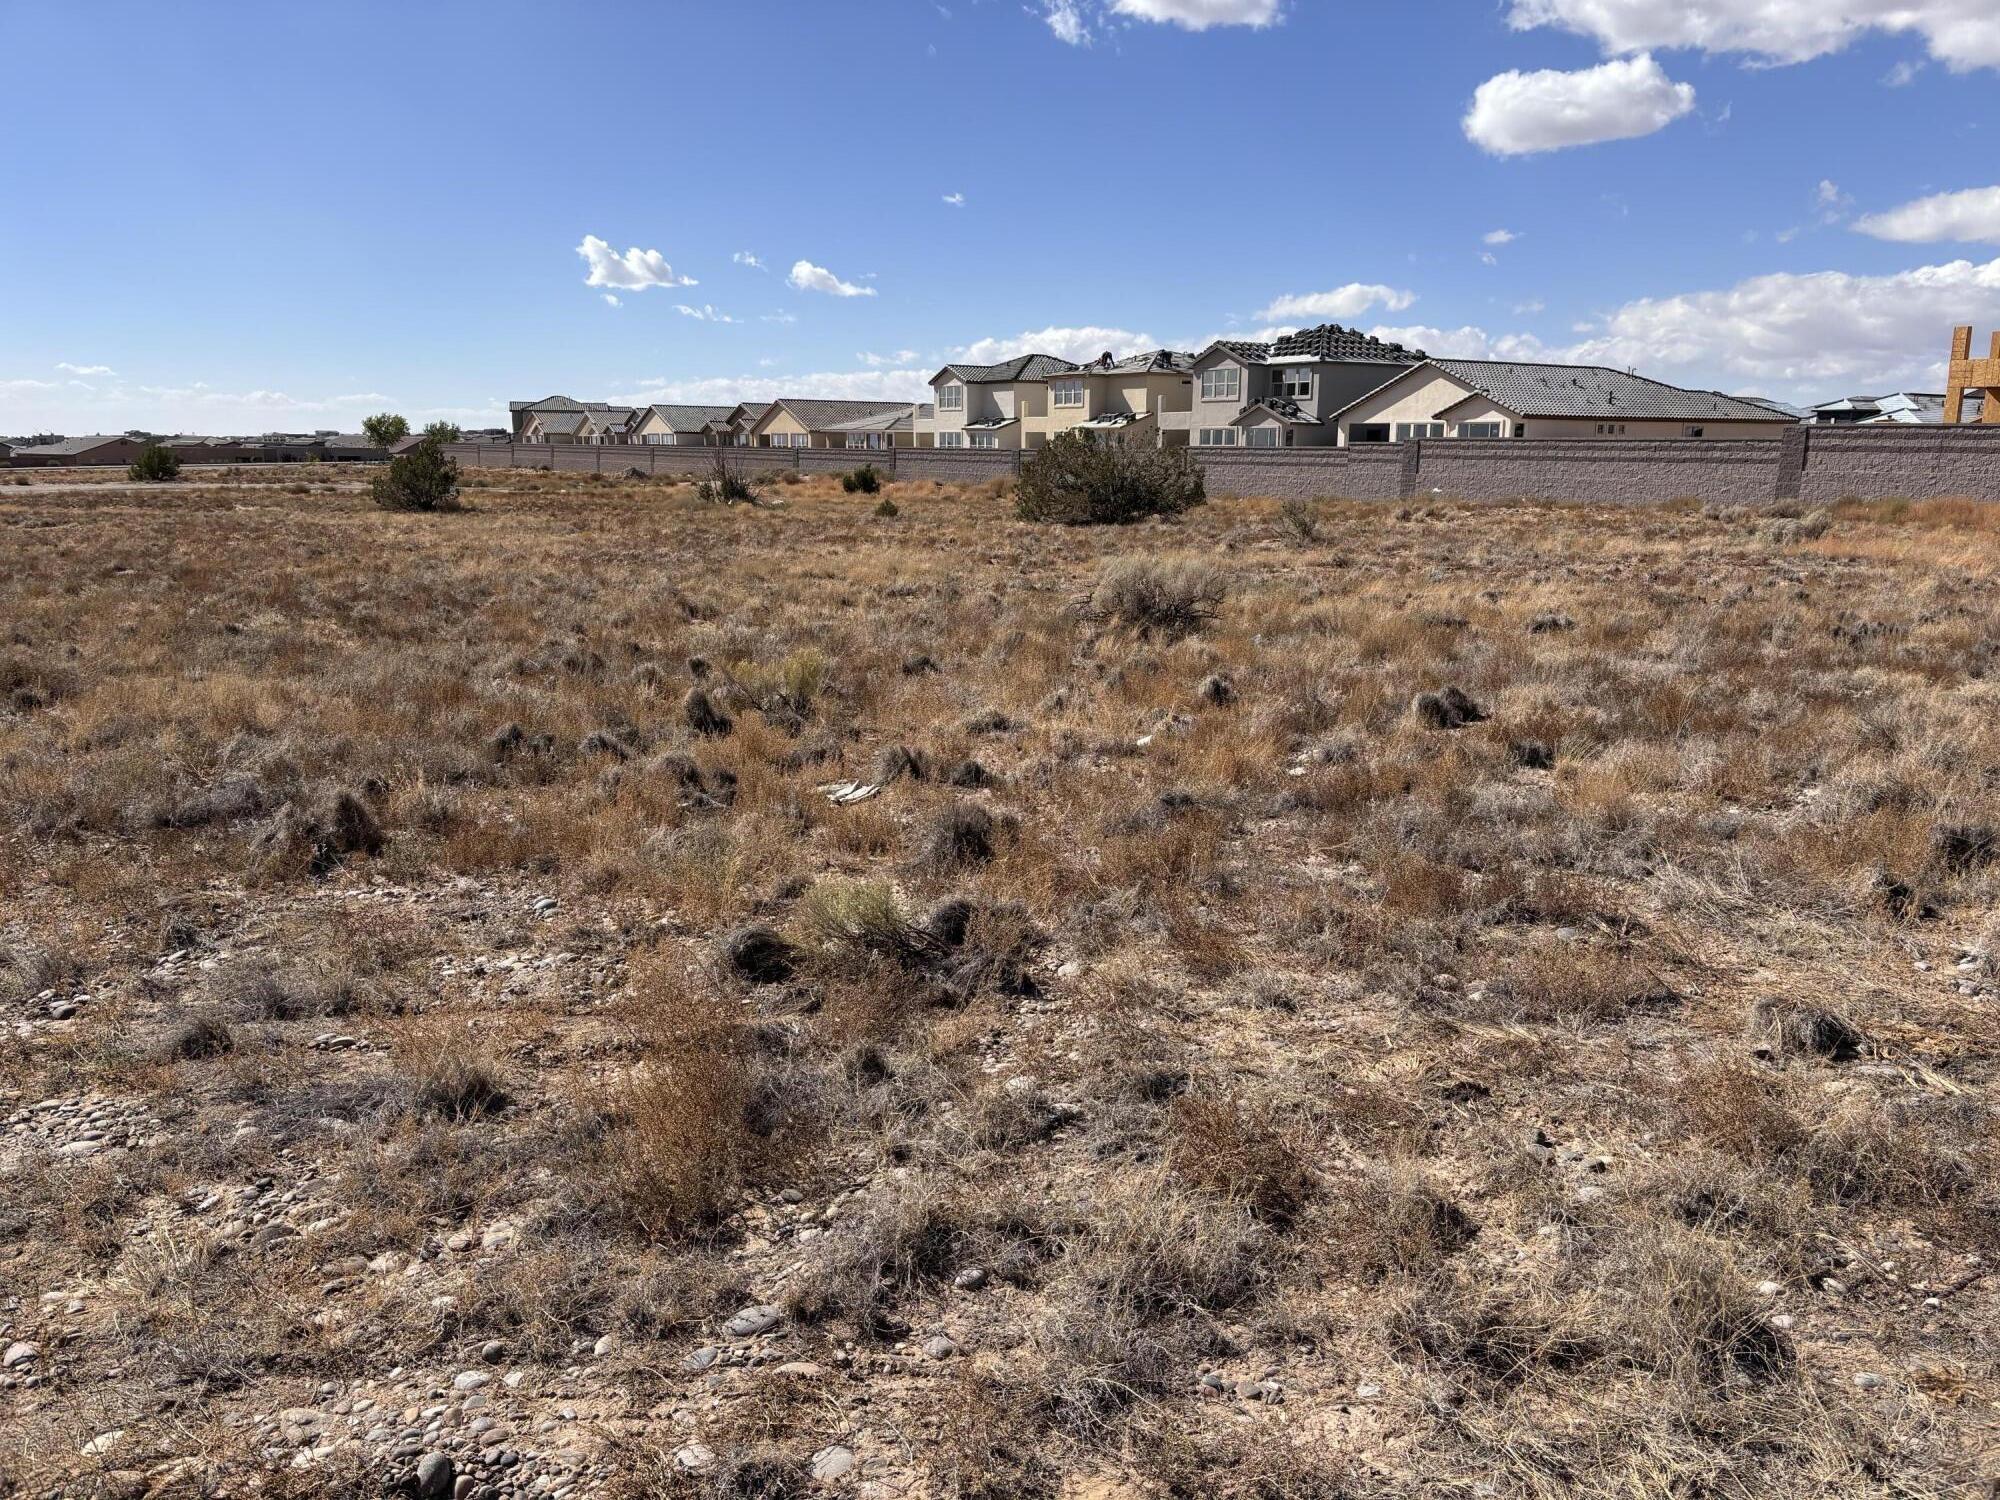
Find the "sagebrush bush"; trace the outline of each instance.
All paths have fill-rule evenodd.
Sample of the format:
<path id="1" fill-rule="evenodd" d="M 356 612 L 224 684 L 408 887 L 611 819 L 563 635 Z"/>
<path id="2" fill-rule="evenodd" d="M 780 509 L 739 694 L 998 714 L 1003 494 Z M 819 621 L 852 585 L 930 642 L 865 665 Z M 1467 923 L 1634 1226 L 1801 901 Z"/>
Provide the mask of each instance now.
<path id="1" fill-rule="evenodd" d="M 872 463 L 863 466 L 842 476 L 842 488 L 847 493 L 877 494 L 881 488 L 881 473 Z"/>
<path id="2" fill-rule="evenodd" d="M 407 512 L 441 512 L 459 509 L 459 468 L 436 439 L 426 437 L 394 460 L 372 480 L 371 492 L 376 504 L 387 510 Z"/>
<path id="3" fill-rule="evenodd" d="M 1074 433 L 1055 436 L 1023 464 L 1016 490 L 1016 511 L 1023 520 L 1071 525 L 1128 523 L 1150 516 L 1177 515 L 1205 501 L 1204 473 L 1186 448 L 1149 448 L 1136 445 L 1097 443 Z"/>
<path id="4" fill-rule="evenodd" d="M 1216 616 L 1227 594 L 1227 578 L 1214 566 L 1194 560 L 1160 561 L 1131 558 L 1112 562 L 1101 574 L 1084 609 L 1085 616 L 1105 624 L 1132 629 L 1142 634 L 1180 635 L 1196 630 Z"/>
<path id="5" fill-rule="evenodd" d="M 179 456 L 170 449 L 158 443 L 148 443 L 128 468 L 128 476 L 132 481 L 149 482 L 169 482 L 179 477 L 182 465 Z"/>

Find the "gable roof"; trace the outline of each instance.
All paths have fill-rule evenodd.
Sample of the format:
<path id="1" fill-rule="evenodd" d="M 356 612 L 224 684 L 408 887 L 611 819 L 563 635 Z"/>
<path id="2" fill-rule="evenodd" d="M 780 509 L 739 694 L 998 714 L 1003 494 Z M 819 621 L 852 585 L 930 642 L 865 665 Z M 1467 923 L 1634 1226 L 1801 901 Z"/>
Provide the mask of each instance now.
<path id="1" fill-rule="evenodd" d="M 908 413 L 912 403 L 818 399 L 782 398 L 772 403 L 755 420 L 754 425 L 760 425 L 776 410 L 783 409 L 810 431 L 826 431 L 843 424 L 889 413 Z"/>
<path id="2" fill-rule="evenodd" d="M 580 411 L 553 411 L 533 413 L 533 421 L 542 432 L 562 435 L 574 435 L 581 429 L 589 414 Z"/>
<path id="3" fill-rule="evenodd" d="M 526 411 L 580 411 L 585 409 L 584 404 L 567 397 L 558 395 L 536 401 L 510 401 L 509 406 L 511 412 Z"/>
<path id="4" fill-rule="evenodd" d="M 110 444 L 131 442 L 142 443 L 147 440 L 133 438 L 124 434 L 104 435 L 100 434 L 63 439 L 53 443 L 19 447 L 13 451 L 19 455 L 38 456 L 76 456 Z"/>
<path id="5" fill-rule="evenodd" d="M 644 409 L 647 414 L 658 417 L 670 430 L 677 432 L 691 432 L 699 430 L 710 422 L 727 420 L 738 409 L 734 406 L 670 404 L 653 404 Z"/>
<path id="6" fill-rule="evenodd" d="M 1075 363 L 1059 357 L 1045 354 L 1027 354 L 1001 363 L 988 365 L 948 364 L 932 379 L 932 383 L 948 375 L 968 384 L 1004 383 L 1018 381 L 1042 381 L 1053 375 L 1069 373 L 1079 368 Z"/>
<path id="7" fill-rule="evenodd" d="M 1131 355 L 1119 360 L 1108 352 L 1076 368 L 1073 373 L 1087 375 L 1149 373 L 1186 373 L 1192 369 L 1196 356 L 1192 352 L 1157 349 Z"/>
<path id="8" fill-rule="evenodd" d="M 1680 420 L 1698 422 L 1712 420 L 1784 423 L 1792 420 L 1766 407 L 1710 391 L 1681 388 L 1608 367 L 1520 362 L 1441 359 L 1429 362 L 1480 395 L 1522 417 Z"/>
<path id="9" fill-rule="evenodd" d="M 843 432 L 902 431 L 910 430 L 918 416 L 929 414 L 927 408 L 911 405 L 905 405 L 886 411 L 830 425 L 824 430 Z"/>
<path id="10" fill-rule="evenodd" d="M 1322 425 L 1321 419 L 1308 412 L 1294 400 L 1280 397 L 1268 397 L 1248 405 L 1232 419 L 1230 425 L 1237 425 L 1260 410 L 1267 410 L 1288 425 Z"/>

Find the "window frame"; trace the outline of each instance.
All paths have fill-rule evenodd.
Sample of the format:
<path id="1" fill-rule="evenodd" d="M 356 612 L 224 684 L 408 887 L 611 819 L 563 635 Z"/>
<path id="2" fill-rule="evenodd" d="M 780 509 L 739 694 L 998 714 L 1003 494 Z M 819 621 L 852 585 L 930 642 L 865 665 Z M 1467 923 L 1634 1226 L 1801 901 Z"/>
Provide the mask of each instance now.
<path id="1" fill-rule="evenodd" d="M 935 436 L 936 447 L 943 449 L 962 449 L 965 445 L 966 434 L 961 431 L 938 432 Z"/>
<path id="2" fill-rule="evenodd" d="M 1315 382 L 1314 374 L 1310 366 L 1280 366 L 1277 372 L 1275 394 L 1282 398 L 1298 401 L 1311 401 Z"/>
<path id="3" fill-rule="evenodd" d="M 1200 399 L 1204 401 L 1241 401 L 1243 367 L 1233 364 L 1221 364 L 1200 372 Z"/>
<path id="4" fill-rule="evenodd" d="M 1428 422 L 1398 422 L 1392 425 L 1392 442 L 1425 441 L 1443 438 L 1446 434 L 1446 423 Z"/>
<path id="5" fill-rule="evenodd" d="M 1227 426 L 1221 427 L 1199 429 L 1197 447 L 1234 448 L 1238 446 L 1239 431 L 1236 427 Z M 1220 439 L 1215 442 L 1210 439 Z"/>
<path id="6" fill-rule="evenodd" d="M 1504 423 L 1497 420 L 1462 422 L 1458 425 L 1458 436 L 1462 438 L 1479 439 L 1499 439 L 1504 437 Z"/>
<path id="7" fill-rule="evenodd" d="M 1268 425 L 1244 429 L 1245 442 L 1243 446 L 1247 448 L 1266 449 L 1275 449 L 1283 446 L 1282 437 L 1279 427 Z"/>
<path id="8" fill-rule="evenodd" d="M 1084 380 L 1079 377 L 1055 377 L 1049 381 L 1052 408 L 1082 408 L 1087 406 L 1087 390 Z"/>
<path id="9" fill-rule="evenodd" d="M 977 450 L 994 450 L 999 448 L 1000 444 L 999 433 L 987 431 L 970 433 L 970 448 Z"/>
<path id="10" fill-rule="evenodd" d="M 939 412 L 962 412 L 965 408 L 966 387 L 963 382 L 953 381 L 938 386 L 936 408 Z"/>

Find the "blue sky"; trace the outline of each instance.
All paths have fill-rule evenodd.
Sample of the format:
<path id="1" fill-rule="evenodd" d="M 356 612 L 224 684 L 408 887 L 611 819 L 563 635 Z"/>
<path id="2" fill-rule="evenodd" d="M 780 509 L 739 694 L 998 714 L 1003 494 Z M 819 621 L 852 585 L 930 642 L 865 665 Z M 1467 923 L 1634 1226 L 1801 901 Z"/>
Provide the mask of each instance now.
<path id="1" fill-rule="evenodd" d="M 559 3 L 72 3 L 6 8 L 8 53 L 65 65 L 11 67 L 0 95 L 0 429 L 267 431 L 350 426 L 373 409 L 497 424 L 510 396 L 719 400 L 778 395 L 918 396 L 938 363 L 1044 348 L 1073 357 L 1327 321 L 1392 331 L 1437 353 L 1579 358 L 1705 386 L 1799 398 L 1938 384 L 1951 322 L 2000 323 L 2000 4 L 1985 0 L 1712 0 L 1696 16 L 1659 0 L 683 0 L 620 8 Z"/>

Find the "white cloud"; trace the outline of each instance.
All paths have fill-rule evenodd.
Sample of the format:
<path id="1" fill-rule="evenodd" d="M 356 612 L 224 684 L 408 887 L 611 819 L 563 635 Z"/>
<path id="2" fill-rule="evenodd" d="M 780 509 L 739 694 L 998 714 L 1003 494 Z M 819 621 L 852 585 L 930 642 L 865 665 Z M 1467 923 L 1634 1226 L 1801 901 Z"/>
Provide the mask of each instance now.
<path id="1" fill-rule="evenodd" d="M 637 404 L 656 403 L 721 404 L 739 401 L 771 400 L 783 397 L 917 402 L 928 398 L 931 369 L 910 368 L 823 372 L 793 376 L 761 374 L 670 380 L 663 377 L 641 382 L 636 389 L 614 398 L 622 403 Z"/>
<path id="2" fill-rule="evenodd" d="M 612 293 L 607 292 L 602 294 L 602 299 L 607 305 L 615 308 L 622 306 L 621 298 Z"/>
<path id="3" fill-rule="evenodd" d="M 1519 239 L 1520 235 L 1508 229 L 1500 228 L 1489 232 L 1483 236 L 1483 243 L 1489 246 L 1504 246 L 1512 243 Z"/>
<path id="4" fill-rule="evenodd" d="M 679 314 L 692 319 L 717 323 L 732 324 L 740 321 L 734 317 L 721 312 L 708 303 L 697 307 L 685 304 L 676 304 L 675 309 Z"/>
<path id="5" fill-rule="evenodd" d="M 1558 354 L 1533 335 L 1514 333 L 1491 334 L 1475 325 L 1446 329 L 1428 325 L 1376 326 L 1367 331 L 1373 337 L 1423 351 L 1433 357 L 1541 360 L 1557 358 Z"/>
<path id="6" fill-rule="evenodd" d="M 1492 155 L 1520 155 L 1650 135 L 1687 114 L 1694 108 L 1695 90 L 1690 84 L 1673 82 L 1650 55 L 1640 55 L 1577 71 L 1504 72 L 1480 85 L 1462 125 L 1467 137 Z"/>
<path id="7" fill-rule="evenodd" d="M 795 324 L 798 320 L 795 314 L 781 311 L 769 314 L 761 315 L 761 320 L 769 323 L 786 325 Z"/>
<path id="8" fill-rule="evenodd" d="M 401 411 L 414 421 L 442 416 L 468 419 L 480 426 L 500 420 L 491 407 L 424 406 L 375 390 L 322 395 L 297 395 L 273 388 L 219 389 L 204 382 L 173 385 L 127 383 L 113 378 L 94 384 L 71 378 L 59 381 L 0 379 L 0 399 L 6 399 L 9 428 L 72 433 L 119 432 L 132 427 L 159 432 L 222 434 L 260 434 L 267 431 L 331 428 L 354 431 L 363 417 L 385 408 Z"/>
<path id="9" fill-rule="evenodd" d="M 1828 224 L 1838 223 L 1852 207 L 1853 199 L 1830 179 L 1820 179 L 1815 194 L 1815 202 L 1822 222 Z"/>
<path id="10" fill-rule="evenodd" d="M 1308 294 L 1298 294 L 1279 297 L 1255 315 L 1258 320 L 1270 322 L 1305 319 L 1344 319 L 1356 317 L 1378 306 L 1392 312 L 1405 310 L 1417 300 L 1414 293 L 1380 284 L 1349 283 L 1333 290 Z"/>
<path id="11" fill-rule="evenodd" d="M 943 196 L 943 202 L 954 207 L 963 207 L 966 203 L 966 195 L 962 192 L 954 192 Z"/>
<path id="12" fill-rule="evenodd" d="M 1108 351 L 1120 357 L 1161 347 L 1150 334 L 1096 326 L 1075 327 L 1053 326 L 1008 337 L 982 339 L 954 351 L 957 357 L 967 363 L 984 364 L 997 363 L 1029 353 L 1052 354 L 1081 364 Z"/>
<path id="13" fill-rule="evenodd" d="M 80 365 L 68 362 L 60 362 L 54 367 L 59 371 L 65 372 L 74 376 L 83 377 L 113 376 L 116 372 L 106 365 Z"/>
<path id="14" fill-rule="evenodd" d="M 1531 299 L 1514 305 L 1512 311 L 1519 316 L 1530 316 L 1542 313 L 1546 310 L 1546 303 L 1538 299 Z"/>
<path id="15" fill-rule="evenodd" d="M 760 270 L 767 269 L 761 259 L 753 253 L 746 251 L 733 252 L 732 263 Z"/>
<path id="16" fill-rule="evenodd" d="M 789 284 L 797 290 L 818 292 L 843 298 L 848 298 L 877 295 L 876 289 L 842 281 L 829 270 L 815 265 L 808 260 L 800 259 L 793 267 L 788 278 Z"/>
<path id="17" fill-rule="evenodd" d="M 659 251 L 632 247 L 620 256 L 606 241 L 587 234 L 575 252 L 586 261 L 589 271 L 585 285 L 593 287 L 607 287 L 638 291 L 657 286 L 691 286 L 697 284 L 693 278 L 676 274 Z"/>
<path id="18" fill-rule="evenodd" d="M 1648 49 L 1692 48 L 1711 53 L 1743 53 L 1767 63 L 1797 63 L 1840 50 L 1871 30 L 1920 36 L 1933 57 L 1955 70 L 2000 66 L 2000 10 L 1989 0 L 1706 0 L 1701 4 L 1664 3 L 1660 0 L 1512 0 L 1508 22 L 1518 30 L 1552 25 L 1594 39 L 1609 53 L 1631 53 Z"/>
<path id="19" fill-rule="evenodd" d="M 1914 82 L 1923 69 L 1923 63 L 1904 59 L 1895 64 L 1883 78 L 1883 84 L 1890 88 L 1903 88 Z"/>
<path id="20" fill-rule="evenodd" d="M 922 357 L 918 351 L 905 349 L 889 355 L 883 355 L 872 353 L 859 353 L 856 358 L 872 369 L 913 366 Z"/>
<path id="21" fill-rule="evenodd" d="M 2000 186 L 1934 195 L 1913 201 L 1887 211 L 1858 218 L 1853 227 L 1860 232 L 1880 239 L 1910 243 L 1929 243 L 1947 241 L 1982 242 L 2000 244 Z"/>
<path id="22" fill-rule="evenodd" d="M 1274 24 L 1281 18 L 1282 0 L 1111 0 L 1111 9 L 1120 16 L 1151 22 L 1168 23 L 1197 32 L 1216 26 L 1245 26 L 1259 29 Z"/>
<path id="23" fill-rule="evenodd" d="M 1087 45 L 1091 39 L 1091 34 L 1085 21 L 1077 0 L 1045 0 L 1045 20 L 1051 31 L 1060 41 L 1073 46 Z"/>

